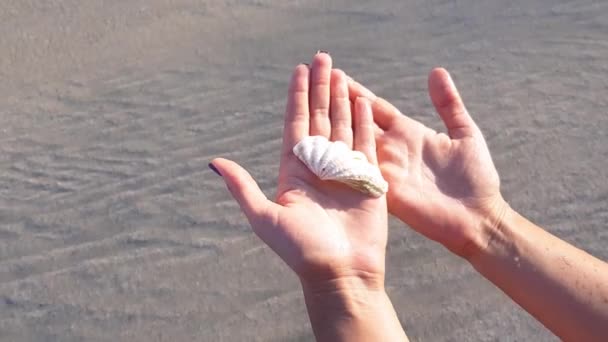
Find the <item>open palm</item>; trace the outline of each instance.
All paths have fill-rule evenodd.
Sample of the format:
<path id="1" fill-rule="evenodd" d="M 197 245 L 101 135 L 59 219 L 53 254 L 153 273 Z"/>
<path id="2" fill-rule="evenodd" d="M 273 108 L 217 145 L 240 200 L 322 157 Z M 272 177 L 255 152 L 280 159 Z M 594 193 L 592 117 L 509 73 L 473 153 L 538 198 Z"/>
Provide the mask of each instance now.
<path id="1" fill-rule="evenodd" d="M 390 212 L 419 232 L 432 239 L 441 243 L 457 254 L 466 257 L 475 251 L 473 246 L 479 246 L 479 227 L 496 216 L 506 205 L 500 194 L 499 178 L 482 134 L 469 115 L 448 73 L 443 69 L 434 69 L 429 76 L 429 91 L 431 99 L 448 130 L 448 135 L 437 132 L 402 114 L 388 102 L 376 96 L 360 84 L 350 79 L 349 90 L 351 99 L 363 96 L 371 100 L 376 130 L 377 153 L 381 171 L 389 183 L 388 206 Z"/>
<path id="2" fill-rule="evenodd" d="M 310 135 L 319 135 L 344 142 L 353 148 L 364 153 L 371 162 L 376 163 L 373 118 L 369 101 L 362 99 L 356 101 L 353 114 L 349 102 L 347 81 L 343 72 L 331 69 L 331 57 L 322 53 L 316 55 L 311 66 L 299 65 L 294 71 L 290 85 L 285 120 L 278 188 L 276 202 L 268 200 L 248 173 L 234 162 L 219 158 L 212 161 L 247 217 L 256 234 L 267 244 L 306 282 L 325 281 L 346 277 L 358 277 L 381 286 L 384 278 L 385 252 L 387 237 L 387 213 L 385 196 L 378 198 L 370 198 L 343 185 L 319 180 L 292 152 L 293 147 L 303 138 Z"/>

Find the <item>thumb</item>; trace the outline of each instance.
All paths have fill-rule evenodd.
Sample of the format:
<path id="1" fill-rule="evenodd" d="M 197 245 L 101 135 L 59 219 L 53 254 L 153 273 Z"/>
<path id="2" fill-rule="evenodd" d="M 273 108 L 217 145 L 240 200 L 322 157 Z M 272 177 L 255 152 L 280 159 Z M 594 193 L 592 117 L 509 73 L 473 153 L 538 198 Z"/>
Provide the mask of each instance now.
<path id="1" fill-rule="evenodd" d="M 258 224 L 265 222 L 273 222 L 278 212 L 279 205 L 267 199 L 255 181 L 247 171 L 235 162 L 221 158 L 215 158 L 209 165 L 210 168 L 221 176 L 232 195 L 235 199 L 246 216 L 249 222 L 256 231 Z"/>
<path id="2" fill-rule="evenodd" d="M 431 71 L 428 81 L 429 93 L 434 106 L 444 123 L 448 131 L 449 136 L 454 139 L 459 139 L 464 137 L 471 136 L 477 131 L 477 127 L 473 120 L 468 113 L 465 107 L 453 81 L 449 73 L 444 68 L 437 68 Z"/>

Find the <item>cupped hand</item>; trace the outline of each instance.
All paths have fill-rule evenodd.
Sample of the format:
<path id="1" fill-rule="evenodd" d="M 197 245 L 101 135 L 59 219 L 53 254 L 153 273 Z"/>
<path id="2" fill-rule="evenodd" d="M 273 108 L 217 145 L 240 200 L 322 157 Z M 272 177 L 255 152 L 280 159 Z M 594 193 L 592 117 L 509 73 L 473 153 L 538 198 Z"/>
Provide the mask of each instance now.
<path id="1" fill-rule="evenodd" d="M 447 134 L 437 132 L 402 114 L 391 104 L 375 95 L 361 84 L 349 78 L 349 96 L 353 100 L 359 97 L 366 97 L 371 101 L 376 129 L 377 156 L 382 173 L 389 183 L 389 191 L 387 197 L 389 211 L 418 232 L 442 244 L 458 255 L 467 258 L 486 246 L 489 238 L 484 232 L 484 227 L 493 226 L 508 207 L 500 193 L 500 183 L 498 175 L 481 132 L 467 111 L 451 78 L 446 70 L 439 68 L 430 73 L 428 85 L 431 100 L 447 129 Z"/>
<path id="2" fill-rule="evenodd" d="M 330 282 L 343 278 L 362 280 L 366 286 L 383 287 L 385 267 L 385 251 L 387 240 L 387 212 L 385 195 L 379 198 L 368 197 L 341 184 L 319 180 L 292 152 L 293 147 L 303 138 L 310 135 L 321 135 L 333 140 L 340 140 L 356 150 L 363 152 L 372 163 L 376 163 L 376 152 L 371 104 L 365 99 L 355 99 L 352 114 L 348 93 L 348 82 L 343 72 L 332 69 L 332 60 L 328 54 L 320 53 L 315 56 L 311 65 L 299 65 L 294 70 L 289 88 L 288 95 L 276 201 L 268 200 L 249 173 L 232 161 L 219 158 L 212 161 L 212 165 L 219 171 L 230 191 L 241 207 L 256 234 L 292 268 L 304 283 L 310 284 Z"/>

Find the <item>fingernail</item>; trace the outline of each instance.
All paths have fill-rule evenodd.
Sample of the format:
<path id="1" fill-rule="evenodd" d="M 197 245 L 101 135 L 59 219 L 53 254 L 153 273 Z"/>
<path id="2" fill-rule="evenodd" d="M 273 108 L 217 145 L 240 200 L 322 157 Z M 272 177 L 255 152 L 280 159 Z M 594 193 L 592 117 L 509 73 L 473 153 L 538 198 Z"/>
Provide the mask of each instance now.
<path id="1" fill-rule="evenodd" d="M 209 163 L 208 166 L 211 170 L 221 177 L 222 177 L 221 173 L 219 172 L 215 166 L 211 163 Z"/>
<path id="2" fill-rule="evenodd" d="M 322 50 L 318 50 L 316 54 L 322 54 L 320 53 L 327 54 L 329 55 L 329 52 Z"/>
<path id="3" fill-rule="evenodd" d="M 308 63 L 301 63 L 301 65 L 306 65 L 304 66 L 310 67 L 310 64 Z"/>

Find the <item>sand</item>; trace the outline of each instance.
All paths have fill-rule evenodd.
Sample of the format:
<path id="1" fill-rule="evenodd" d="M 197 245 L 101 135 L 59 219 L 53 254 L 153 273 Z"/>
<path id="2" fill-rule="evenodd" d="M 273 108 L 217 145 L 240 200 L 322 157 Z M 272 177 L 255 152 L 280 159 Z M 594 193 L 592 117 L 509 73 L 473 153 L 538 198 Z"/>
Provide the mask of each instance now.
<path id="1" fill-rule="evenodd" d="M 221 181 L 206 165 L 215 155 L 232 158 L 246 166 L 270 196 L 274 193 L 285 93 L 290 70 L 319 49 L 329 50 L 337 65 L 397 105 L 405 113 L 433 127 L 442 128 L 426 94 L 426 75 L 432 67 L 441 65 L 451 70 L 471 113 L 483 129 L 502 179 L 504 194 L 513 207 L 557 235 L 604 259 L 608 259 L 608 96 L 608 3 L 600 1 L 427 1 L 299 1 L 259 0 L 237 1 L 154 0 L 58 1 L 4 0 L 0 6 L 0 341 L 308 341 L 313 338 L 296 277 L 254 236 Z M 387 282 L 390 295 L 411 339 L 418 341 L 553 341 L 554 337 L 467 264 L 394 220 L 390 227 Z"/>

